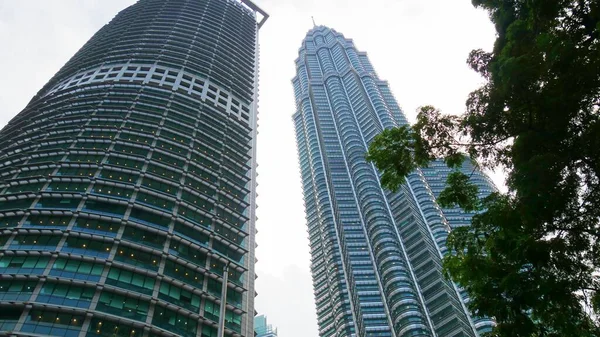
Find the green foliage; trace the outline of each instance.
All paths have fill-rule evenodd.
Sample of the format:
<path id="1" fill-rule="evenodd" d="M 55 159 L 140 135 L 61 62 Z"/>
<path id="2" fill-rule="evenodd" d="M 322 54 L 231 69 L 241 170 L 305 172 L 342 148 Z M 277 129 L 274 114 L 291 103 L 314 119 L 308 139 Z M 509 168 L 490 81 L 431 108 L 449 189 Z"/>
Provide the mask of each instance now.
<path id="1" fill-rule="evenodd" d="M 459 171 L 450 173 L 447 179 L 446 188 L 442 191 L 437 200 L 442 207 L 449 208 L 458 205 L 466 211 L 470 213 L 479 209 L 478 189 L 477 186 L 471 183 L 469 176 Z"/>
<path id="2" fill-rule="evenodd" d="M 369 146 L 369 151 L 366 157 L 367 160 L 373 162 L 381 169 L 382 173 L 381 182 L 383 186 L 395 192 L 404 181 L 406 176 L 417 168 L 418 159 L 416 159 L 413 150 L 414 138 L 414 134 L 408 125 L 399 128 L 387 129 L 377 136 Z"/>
<path id="3" fill-rule="evenodd" d="M 474 6 L 487 10 L 496 28 L 497 38 L 492 52 L 476 50 L 469 55 L 468 64 L 487 81 L 467 98 L 465 114 L 458 116 L 443 115 L 433 107 L 422 107 L 412 131 L 404 127 L 405 141 L 396 149 L 387 145 L 395 139 L 380 139 L 376 157 L 368 156 L 383 172 L 401 183 L 410 170 L 434 158 L 443 158 L 449 167 L 456 168 L 468 156 L 485 168 L 503 167 L 507 173 L 508 194 L 495 193 L 481 201 L 474 200 L 476 193 L 466 175 L 456 172 L 451 174 L 439 201 L 446 206 L 458 204 L 466 210 L 479 210 L 470 227 L 456 229 L 449 235 L 448 246 L 454 253 L 445 258 L 445 268 L 451 278 L 466 289 L 471 299 L 469 305 L 476 315 L 494 318 L 498 324 L 491 336 L 600 336 L 600 281 L 598 272 L 600 265 L 600 107 L 600 0 L 473 0 Z M 404 156 L 395 156 L 395 151 L 404 151 Z M 396 167 L 403 167 L 402 171 L 393 172 Z M 405 161 L 398 165 L 394 160 Z"/>

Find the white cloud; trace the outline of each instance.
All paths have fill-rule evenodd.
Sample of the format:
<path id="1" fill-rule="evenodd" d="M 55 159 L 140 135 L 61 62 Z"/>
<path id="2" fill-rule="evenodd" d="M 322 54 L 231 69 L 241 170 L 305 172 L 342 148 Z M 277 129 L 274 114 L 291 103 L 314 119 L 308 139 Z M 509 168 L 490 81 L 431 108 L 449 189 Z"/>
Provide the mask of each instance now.
<path id="1" fill-rule="evenodd" d="M 480 78 L 466 66 L 465 61 L 470 50 L 476 48 L 491 49 L 495 33 L 485 13 L 474 9 L 469 1 L 427 0 L 339 0 L 333 1 L 311 0 L 254 0 L 271 15 L 261 31 L 260 131 L 258 148 L 259 174 L 257 271 L 259 276 L 256 284 L 259 295 L 255 304 L 259 313 L 268 315 L 270 322 L 278 327 L 282 337 L 317 337 L 316 319 L 309 266 L 310 262 L 293 128 L 291 117 L 295 109 L 291 80 L 295 73 L 294 62 L 303 37 L 312 25 L 311 16 L 320 24 L 330 26 L 353 40 L 359 49 L 367 52 L 380 77 L 389 81 L 398 101 L 412 120 L 419 105 L 432 104 L 449 113 L 462 113 L 467 94 L 478 86 Z M 3 66 L 3 75 L 0 79 L 0 125 L 7 123 L 79 48 L 120 10 L 136 1 L 132 0 L 30 0 L 24 1 L 0 0 L 0 62 Z"/>

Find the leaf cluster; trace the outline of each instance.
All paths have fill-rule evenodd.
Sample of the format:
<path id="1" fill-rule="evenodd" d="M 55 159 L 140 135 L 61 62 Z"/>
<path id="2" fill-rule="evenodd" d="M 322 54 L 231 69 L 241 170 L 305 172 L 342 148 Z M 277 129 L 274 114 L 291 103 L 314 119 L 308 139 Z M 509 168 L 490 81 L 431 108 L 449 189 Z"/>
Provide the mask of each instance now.
<path id="1" fill-rule="evenodd" d="M 471 93 L 466 103 L 466 112 L 460 116 L 443 115 L 433 107 L 421 107 L 417 122 L 412 128 L 404 127 L 402 132 L 388 131 L 388 139 L 377 137 L 367 157 L 386 175 L 392 177 L 382 185 L 396 190 L 409 172 L 435 158 L 443 158 L 450 167 L 457 168 L 465 158 L 470 158 L 486 168 L 502 167 L 507 171 L 508 194 L 495 193 L 482 200 L 477 200 L 477 192 L 467 176 L 457 171 L 451 174 L 439 201 L 445 206 L 458 205 L 469 211 L 477 211 L 471 226 L 455 230 L 449 235 L 448 246 L 454 253 L 445 258 L 445 268 L 451 278 L 465 288 L 471 299 L 469 305 L 476 315 L 491 317 L 498 323 L 492 336 L 600 336 L 600 283 L 598 270 L 600 266 L 600 49 L 600 0 L 473 0 L 473 5 L 487 11 L 496 28 L 497 38 L 492 52 L 476 50 L 469 55 L 468 64 L 487 80 L 483 86 Z M 388 147 L 393 141 L 398 147 Z"/>

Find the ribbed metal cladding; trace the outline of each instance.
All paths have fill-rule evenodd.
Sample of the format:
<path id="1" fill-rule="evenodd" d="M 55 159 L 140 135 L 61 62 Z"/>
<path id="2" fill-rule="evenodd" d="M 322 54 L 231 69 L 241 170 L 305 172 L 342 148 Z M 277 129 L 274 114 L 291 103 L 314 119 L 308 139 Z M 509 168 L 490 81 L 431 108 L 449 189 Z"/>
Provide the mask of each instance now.
<path id="1" fill-rule="evenodd" d="M 302 44 L 296 61 L 297 75 L 293 81 L 297 109 L 294 117 L 312 259 L 311 264 L 320 336 L 437 336 L 442 337 L 475 336 L 491 327 L 490 320 L 471 318 L 463 302 L 468 300 L 461 290 L 442 276 L 441 258 L 446 252 L 445 240 L 452 224 L 460 225 L 452 215 L 465 213 L 458 209 L 441 210 L 434 199 L 443 187 L 447 173 L 438 161 L 431 168 L 414 172 L 399 192 L 394 194 L 384 191 L 379 184 L 379 173 L 364 158 L 369 142 L 384 129 L 408 124 L 386 82 L 379 79 L 366 54 L 357 50 L 352 41 L 330 28 L 318 26 L 310 30 Z M 472 214 L 461 216 L 466 225 Z"/>
<path id="2" fill-rule="evenodd" d="M 253 336 L 256 158 L 258 43 L 257 8 L 247 0 L 142 0 L 119 13 L 110 23 L 97 32 L 0 133 L 0 333 L 18 335 L 151 337 L 156 336 L 216 337 L 224 266 L 229 265 L 225 322 L 225 336 Z"/>

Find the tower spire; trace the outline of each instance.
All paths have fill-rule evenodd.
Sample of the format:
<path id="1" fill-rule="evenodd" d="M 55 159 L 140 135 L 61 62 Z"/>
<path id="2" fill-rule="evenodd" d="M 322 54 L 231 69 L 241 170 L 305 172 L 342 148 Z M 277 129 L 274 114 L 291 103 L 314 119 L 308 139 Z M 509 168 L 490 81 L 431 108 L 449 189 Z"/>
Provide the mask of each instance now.
<path id="1" fill-rule="evenodd" d="M 316 24 L 313 16 L 311 16 L 312 21 L 313 23 L 313 27 L 316 27 Z"/>

